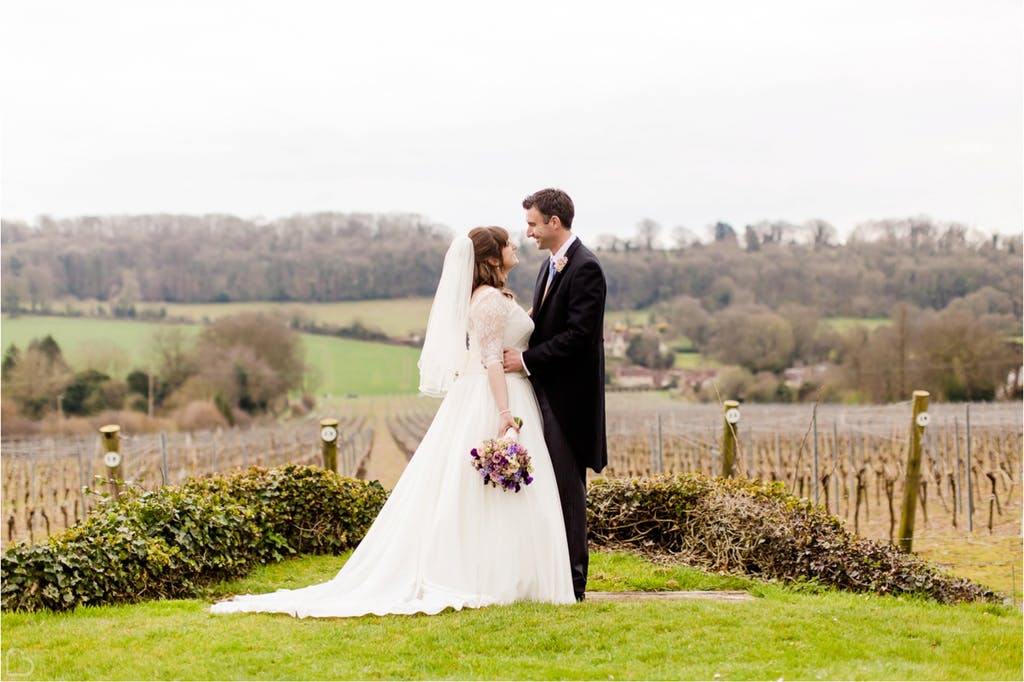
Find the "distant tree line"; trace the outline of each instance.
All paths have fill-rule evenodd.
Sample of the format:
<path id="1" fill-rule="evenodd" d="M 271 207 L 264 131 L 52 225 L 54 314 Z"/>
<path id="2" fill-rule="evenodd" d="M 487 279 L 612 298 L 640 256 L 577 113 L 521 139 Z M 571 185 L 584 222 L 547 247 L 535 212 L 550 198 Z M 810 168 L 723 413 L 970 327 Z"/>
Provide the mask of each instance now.
<path id="1" fill-rule="evenodd" d="M 662 245 L 660 225 L 645 218 L 630 239 L 603 235 L 587 241 L 599 251 L 608 278 L 610 309 L 650 309 L 643 329 L 628 342 L 627 361 L 654 369 L 673 367 L 676 352 L 698 352 L 724 365 L 716 391 L 745 400 L 778 401 L 819 399 L 858 402 L 904 400 L 914 388 L 926 388 L 943 401 L 1021 397 L 1022 237 L 984 236 L 957 225 L 916 218 L 863 223 L 841 244 L 832 225 L 820 220 L 797 225 L 763 222 L 737 230 L 723 221 L 710 226 L 704 242 L 684 228 L 675 228 L 672 247 Z M 5 313 L 48 310 L 56 297 L 100 299 L 115 316 L 134 316 L 138 302 L 325 301 L 432 295 L 452 232 L 413 214 L 370 215 L 329 213 L 257 223 L 230 216 L 134 216 L 2 223 L 2 306 Z M 278 365 L 278 358 L 292 358 L 295 345 L 286 330 L 272 340 L 275 350 L 253 348 L 247 339 L 263 320 L 245 319 L 210 325 L 193 347 L 170 326 L 155 337 L 154 403 L 169 408 L 198 400 L 213 400 L 224 415 L 265 411 L 302 381 L 300 365 Z M 137 408 L 150 376 L 140 368 L 121 382 L 94 370 L 74 373 L 45 338 L 23 351 L 9 348 L 4 358 L 5 394 L 15 397 L 23 414 L 38 415 L 62 391 L 69 414 L 128 402 Z M 509 286 L 528 302 L 543 254 L 525 242 Z M 292 329 L 379 341 L 379 332 L 360 325 L 335 330 L 292 319 Z M 831 317 L 886 317 L 888 326 L 839 328 L 825 321 Z M 816 367 L 794 384 L 792 369 Z"/>
<path id="2" fill-rule="evenodd" d="M 785 402 L 818 399 L 829 402 L 873 403 L 906 400 L 914 389 L 928 389 L 937 401 L 1021 399 L 1021 362 L 1020 323 L 1010 314 L 983 293 L 957 298 L 940 312 L 900 303 L 888 312 L 889 323 L 872 329 L 860 323 L 838 330 L 810 307 L 786 303 L 776 312 L 764 306 L 737 304 L 709 314 L 696 299 L 681 297 L 655 307 L 656 316 L 665 321 L 632 338 L 627 356 L 636 364 L 652 368 L 672 366 L 657 351 L 661 342 L 685 339 L 689 346 L 672 350 L 697 351 L 729 368 L 720 373 L 717 391 L 707 390 L 700 397 L 715 401 L 720 394 L 758 402 Z M 785 370 L 797 373 L 798 379 L 786 380 Z M 648 348 L 647 355 L 635 354 L 634 349 Z"/>
<path id="3" fill-rule="evenodd" d="M 414 214 L 356 214 L 322 213 L 265 221 L 252 221 L 225 215 L 192 216 L 156 215 L 40 219 L 34 224 L 3 220 L 0 231 L 2 250 L 2 308 L 7 312 L 49 310 L 57 297 L 105 300 L 114 315 L 133 316 L 137 302 L 336 301 L 432 295 L 452 231 Z M 898 302 L 936 311 L 961 298 L 975 294 L 1020 321 L 1022 313 L 1022 237 L 982 236 L 960 225 L 914 218 L 868 222 L 857 227 L 844 244 L 837 241 L 835 228 L 821 220 L 798 225 L 766 221 L 737 230 L 723 221 L 710 227 L 707 241 L 701 241 L 685 228 L 675 228 L 672 248 L 661 248 L 661 227 L 647 218 L 639 223 L 632 239 L 601 235 L 584 240 L 599 250 L 609 284 L 608 306 L 617 309 L 644 308 L 683 297 L 695 299 L 708 314 L 737 305 L 758 305 L 778 312 L 785 304 L 809 307 L 826 316 L 886 316 Z M 522 299 L 528 301 L 541 256 L 532 244 L 524 244 L 510 285 Z M 520 226 L 511 225 L 512 234 L 522 237 Z"/>

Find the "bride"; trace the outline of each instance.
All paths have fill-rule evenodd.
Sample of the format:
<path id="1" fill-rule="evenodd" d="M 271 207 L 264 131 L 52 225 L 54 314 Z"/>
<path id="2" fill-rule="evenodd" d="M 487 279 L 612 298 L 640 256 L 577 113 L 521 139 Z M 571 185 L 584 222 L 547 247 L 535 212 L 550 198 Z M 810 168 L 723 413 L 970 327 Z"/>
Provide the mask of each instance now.
<path id="1" fill-rule="evenodd" d="M 575 602 L 560 503 L 535 394 L 526 376 L 502 373 L 502 348 L 525 349 L 534 322 L 515 302 L 505 286 L 508 272 L 517 265 L 516 247 L 503 227 L 478 227 L 454 239 L 446 255 L 419 362 L 422 394 L 444 397 L 432 423 L 376 520 L 340 572 L 328 582 L 300 589 L 241 596 L 212 605 L 212 613 L 278 612 L 300 617 L 348 617 L 369 614 L 435 614 L 447 608 L 473 608 L 522 600 L 569 604 Z M 517 493 L 484 485 L 468 453 L 483 441 L 516 428 L 515 416 L 523 418 L 518 440 L 532 456 L 534 481 Z"/>

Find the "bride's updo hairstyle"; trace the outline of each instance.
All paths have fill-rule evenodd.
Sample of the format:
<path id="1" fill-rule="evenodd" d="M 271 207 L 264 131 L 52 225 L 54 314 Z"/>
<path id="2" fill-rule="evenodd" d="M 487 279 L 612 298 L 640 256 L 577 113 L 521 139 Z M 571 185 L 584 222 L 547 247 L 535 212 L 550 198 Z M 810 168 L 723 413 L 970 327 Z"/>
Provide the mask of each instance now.
<path id="1" fill-rule="evenodd" d="M 475 291 L 480 286 L 492 286 L 503 292 L 507 297 L 512 298 L 512 292 L 506 288 L 506 277 L 501 266 L 503 259 L 502 252 L 510 240 L 509 232 L 504 228 L 496 226 L 475 227 L 467 233 L 474 246 L 474 272 L 472 289 Z M 497 262 L 497 266 L 493 264 L 492 260 Z"/>

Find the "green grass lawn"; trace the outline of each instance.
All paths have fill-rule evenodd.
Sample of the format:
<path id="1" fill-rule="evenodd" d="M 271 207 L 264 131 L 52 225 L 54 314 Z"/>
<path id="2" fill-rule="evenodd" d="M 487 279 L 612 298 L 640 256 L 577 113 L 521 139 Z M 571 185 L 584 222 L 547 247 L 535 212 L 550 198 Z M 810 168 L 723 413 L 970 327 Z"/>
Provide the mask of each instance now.
<path id="1" fill-rule="evenodd" d="M 334 337 L 303 334 L 302 339 L 312 379 L 310 388 L 318 393 L 384 395 L 415 392 L 417 387 L 419 350 L 415 348 L 358 341 Z M 4 318 L 0 324 L 0 339 L 4 348 L 13 343 L 23 350 L 32 339 L 51 334 L 61 347 L 70 365 L 76 370 L 85 367 L 93 353 L 109 354 L 114 350 L 123 356 L 121 375 L 137 367 L 145 367 L 148 362 L 153 332 L 167 324 L 153 322 L 55 317 L 23 316 L 16 318 Z M 191 334 L 197 334 L 201 327 L 197 325 L 182 325 Z"/>
<path id="2" fill-rule="evenodd" d="M 310 584 L 332 578 L 345 559 L 338 557 L 305 557 L 258 569 L 245 579 L 216 586 L 207 599 L 160 601 L 136 605 L 79 609 L 71 614 L 3 614 L 4 679 L 716 679 L 1021 679 L 1021 620 L 1015 608 L 987 605 L 943 606 L 921 600 L 784 588 L 741 578 L 711 575 L 684 568 L 659 567 L 630 555 L 597 553 L 591 559 L 591 590 L 666 589 L 673 580 L 680 589 L 746 589 L 758 598 L 749 602 L 677 601 L 589 602 L 568 606 L 520 604 L 427 616 L 403 616 L 297 620 L 287 616 L 263 614 L 210 615 L 207 604 L 214 599 L 241 591 L 261 592 Z"/>

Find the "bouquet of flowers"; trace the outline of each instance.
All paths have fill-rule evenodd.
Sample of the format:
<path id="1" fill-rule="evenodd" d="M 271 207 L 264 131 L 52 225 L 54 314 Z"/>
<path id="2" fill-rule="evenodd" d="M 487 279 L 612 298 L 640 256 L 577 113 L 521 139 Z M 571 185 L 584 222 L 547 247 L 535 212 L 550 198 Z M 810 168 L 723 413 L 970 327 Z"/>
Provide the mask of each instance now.
<path id="1" fill-rule="evenodd" d="M 530 484 L 534 479 L 530 476 L 533 468 L 529 454 L 526 448 L 519 444 L 515 437 L 507 437 L 484 440 L 481 446 L 470 450 L 471 463 L 480 473 L 484 484 L 508 491 L 520 492 L 522 486 Z M 520 429 L 523 421 L 516 416 L 515 421 Z"/>

